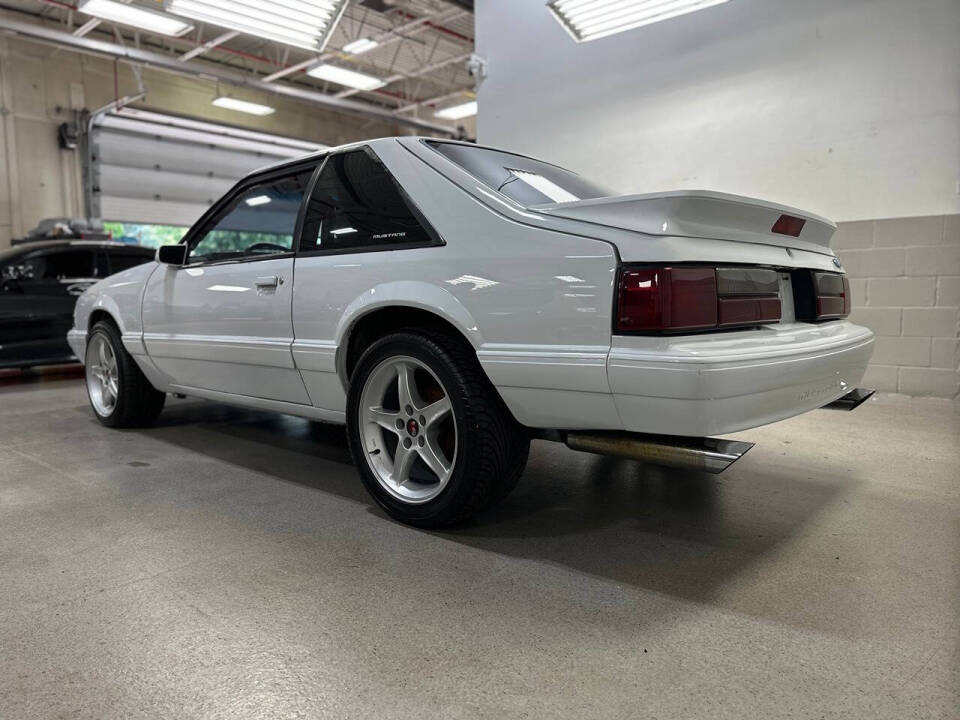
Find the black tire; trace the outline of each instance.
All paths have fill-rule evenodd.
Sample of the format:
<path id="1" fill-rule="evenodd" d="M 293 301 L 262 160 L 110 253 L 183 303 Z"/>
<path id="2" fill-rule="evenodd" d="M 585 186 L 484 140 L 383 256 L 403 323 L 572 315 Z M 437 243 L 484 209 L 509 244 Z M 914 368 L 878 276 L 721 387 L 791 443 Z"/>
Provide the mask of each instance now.
<path id="1" fill-rule="evenodd" d="M 90 395 L 90 388 L 88 380 L 88 395 L 94 415 L 101 424 L 113 428 L 129 428 L 144 427 L 153 425 L 164 406 L 166 395 L 153 387 L 122 344 L 120 332 L 112 322 L 106 321 L 96 322 L 87 337 L 88 348 L 95 337 L 102 337 L 108 342 L 116 357 L 118 389 L 116 401 L 111 413 L 103 414 L 98 411 Z"/>
<path id="2" fill-rule="evenodd" d="M 460 523 L 503 499 L 517 483 L 526 463 L 529 446 L 528 431 L 514 419 L 483 372 L 472 348 L 462 340 L 434 330 L 410 329 L 388 335 L 371 344 L 361 356 L 352 375 L 347 400 L 347 434 L 352 456 L 366 488 L 378 505 L 392 517 L 406 524 L 428 528 L 444 527 Z M 394 356 L 409 356 L 426 364 L 441 382 L 451 401 L 457 432 L 457 451 L 449 482 L 438 496 L 422 504 L 411 504 L 396 498 L 383 487 L 368 462 L 360 427 L 360 400 L 364 386 L 374 369 L 384 361 Z"/>

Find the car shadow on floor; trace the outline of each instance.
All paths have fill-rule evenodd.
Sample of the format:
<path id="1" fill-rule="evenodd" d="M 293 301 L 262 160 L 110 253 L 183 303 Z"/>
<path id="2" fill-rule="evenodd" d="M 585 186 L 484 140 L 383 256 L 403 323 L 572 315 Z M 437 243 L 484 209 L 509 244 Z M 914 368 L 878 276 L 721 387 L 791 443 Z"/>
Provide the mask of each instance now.
<path id="1" fill-rule="evenodd" d="M 505 502 L 462 527 L 433 533 L 448 540 L 488 552 L 562 566 L 597 577 L 698 602 L 716 603 L 726 587 L 756 564 L 804 534 L 804 528 L 833 503 L 851 481 L 850 477 L 830 475 L 828 466 L 814 477 L 754 450 L 725 473 L 717 475 L 645 465 L 635 462 L 575 452 L 553 442 L 533 442 L 528 466 L 517 489 Z M 390 522 L 366 495 L 350 459 L 344 428 L 276 414 L 242 410 L 211 403 L 189 401 L 165 411 L 157 428 L 143 431 L 167 443 L 256 472 L 370 505 L 371 522 Z M 815 614 L 782 608 L 765 608 L 758 599 L 730 607 L 796 624 L 819 626 Z"/>

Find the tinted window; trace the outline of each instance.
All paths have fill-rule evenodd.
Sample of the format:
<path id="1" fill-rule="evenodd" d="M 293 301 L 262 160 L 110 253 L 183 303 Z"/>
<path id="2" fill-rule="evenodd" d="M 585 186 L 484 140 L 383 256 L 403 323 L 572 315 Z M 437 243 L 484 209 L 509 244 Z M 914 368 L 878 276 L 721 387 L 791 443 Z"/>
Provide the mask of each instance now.
<path id="1" fill-rule="evenodd" d="M 313 169 L 254 186 L 240 194 L 197 241 L 191 243 L 190 261 L 220 260 L 254 256 L 267 256 L 291 251 L 297 216 Z"/>
<path id="2" fill-rule="evenodd" d="M 552 203 L 611 196 L 617 193 L 563 168 L 530 158 L 501 151 L 469 145 L 431 141 L 428 145 L 461 167 L 486 185 L 524 206 Z"/>
<path id="3" fill-rule="evenodd" d="M 94 252 L 87 250 L 66 250 L 66 251 L 47 253 L 39 257 L 31 258 L 30 264 L 36 263 L 34 273 L 35 279 L 57 280 L 79 278 L 92 278 L 96 276 L 94 261 Z"/>
<path id="4" fill-rule="evenodd" d="M 324 165 L 308 204 L 300 249 L 304 251 L 358 249 L 380 246 L 403 246 L 433 244 L 434 240 L 426 225 L 387 169 L 367 148 L 331 156 Z"/>
<path id="5" fill-rule="evenodd" d="M 112 274 L 140 265 L 148 261 L 152 258 L 152 254 L 113 251 L 108 252 L 110 268 L 109 272 Z"/>

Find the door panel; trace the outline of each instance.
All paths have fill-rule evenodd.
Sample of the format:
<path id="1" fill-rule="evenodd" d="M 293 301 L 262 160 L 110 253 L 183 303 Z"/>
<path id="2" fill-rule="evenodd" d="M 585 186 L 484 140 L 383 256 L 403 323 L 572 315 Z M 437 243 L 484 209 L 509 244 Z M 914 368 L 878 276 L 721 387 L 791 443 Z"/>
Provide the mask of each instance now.
<path id="1" fill-rule="evenodd" d="M 292 356 L 293 333 L 291 311 L 293 268 L 293 241 L 303 197 L 313 171 L 311 165 L 245 185 L 206 223 L 188 236 L 189 264 L 184 267 L 166 266 L 151 276 L 143 301 L 144 346 L 158 368 L 170 376 L 171 384 L 293 403 L 310 403 Z"/>
<path id="2" fill-rule="evenodd" d="M 147 286 L 143 304 L 144 343 L 147 351 L 159 369 L 171 376 L 173 384 L 297 403 L 308 403 L 305 389 L 293 362 L 290 348 L 293 334 L 290 312 L 293 258 L 285 257 L 252 262 L 182 268 L 168 267 L 153 274 Z M 258 278 L 278 278 L 275 286 L 258 285 Z"/>

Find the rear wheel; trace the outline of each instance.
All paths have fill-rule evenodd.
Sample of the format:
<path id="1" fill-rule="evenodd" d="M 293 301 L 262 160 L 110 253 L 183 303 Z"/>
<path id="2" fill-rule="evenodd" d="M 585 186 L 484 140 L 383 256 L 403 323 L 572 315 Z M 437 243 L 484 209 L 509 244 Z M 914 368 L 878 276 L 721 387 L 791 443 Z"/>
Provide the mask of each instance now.
<path id="1" fill-rule="evenodd" d="M 164 406 L 165 394 L 153 388 L 122 344 L 118 329 L 111 322 L 101 321 L 94 325 L 88 336 L 85 357 L 85 373 L 88 396 L 96 417 L 105 426 L 119 428 L 147 426 L 153 424 Z"/>
<path id="2" fill-rule="evenodd" d="M 438 527 L 462 521 L 505 496 L 517 481 L 525 462 L 530 441 L 524 428 L 513 419 L 482 372 L 471 349 L 442 333 L 426 331 L 405 331 L 386 336 L 373 344 L 361 357 L 354 372 L 348 396 L 347 421 L 351 451 L 367 490 L 385 511 L 402 522 L 425 527 Z"/>

